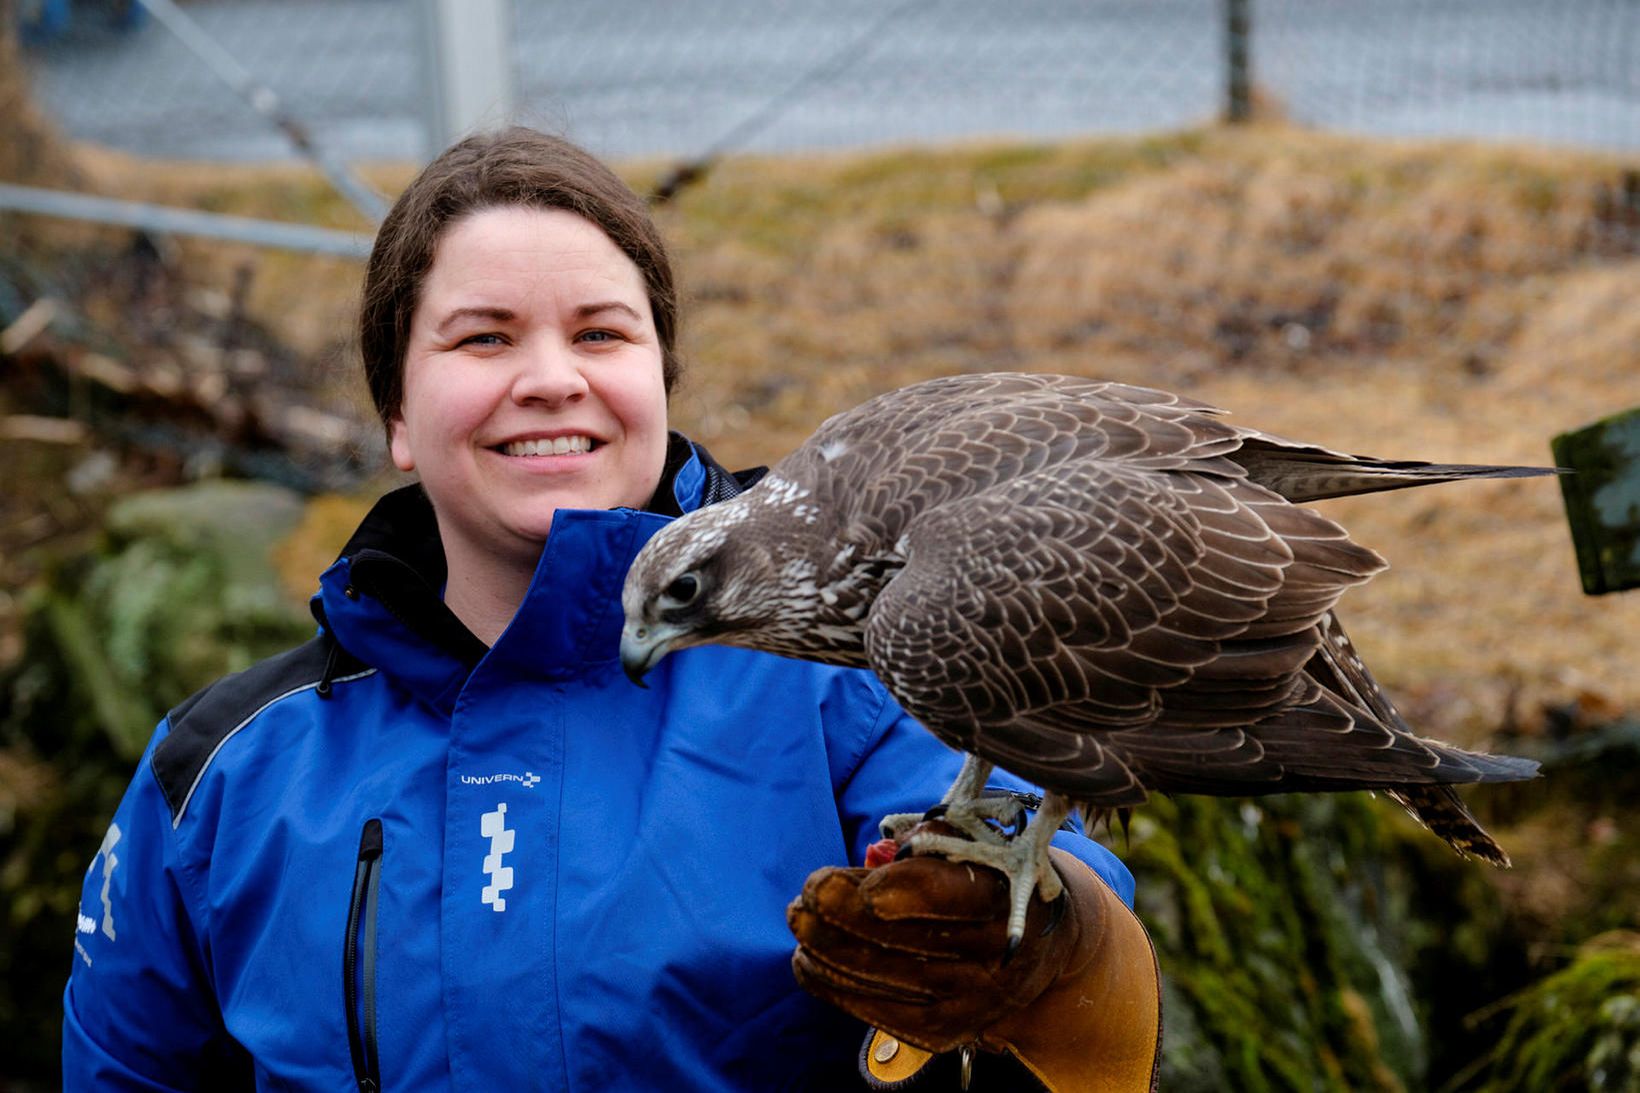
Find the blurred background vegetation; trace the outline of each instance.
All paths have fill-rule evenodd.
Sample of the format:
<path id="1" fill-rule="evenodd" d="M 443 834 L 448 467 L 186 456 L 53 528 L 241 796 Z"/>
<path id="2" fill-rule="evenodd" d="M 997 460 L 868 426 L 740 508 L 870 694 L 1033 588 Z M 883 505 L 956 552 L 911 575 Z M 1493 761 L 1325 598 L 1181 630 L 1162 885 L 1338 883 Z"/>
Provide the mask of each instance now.
<path id="1" fill-rule="evenodd" d="M 940 373 L 997 369 L 1065 371 L 1178 389 L 1231 408 L 1241 421 L 1342 449 L 1436 460 L 1543 463 L 1549 436 L 1640 401 L 1640 161 L 1633 153 L 1348 135 L 1303 125 L 1269 88 L 1255 88 L 1250 119 L 1125 136 L 729 156 L 657 209 L 685 281 L 687 381 L 672 406 L 676 422 L 733 466 L 776 460 L 827 415 L 887 388 Z M 1366 797 L 1154 802 L 1111 842 L 1139 874 L 1139 908 L 1158 944 L 1167 985 L 1165 1090 L 1640 1089 L 1640 670 L 1640 595 L 1584 598 L 1554 485 L 1530 481 L 1476 484 L 1332 503 L 1327 509 L 1395 567 L 1342 604 L 1356 641 L 1415 725 L 1430 736 L 1542 759 L 1542 780 L 1470 793 L 1471 804 L 1516 860 L 1509 872 L 1459 861 L 1387 803 Z M 156 719 L 198 686 L 308 636 L 307 592 L 388 476 L 349 347 L 357 261 L 0 212 L 0 971 L 0 1088 L 50 1088 L 80 880 Z M 0 180 L 355 231 L 371 226 L 311 167 L 154 160 L 66 138 L 32 100 L 13 31 L 16 0 L 0 6 Z M 667 179 L 674 161 L 630 156 L 620 166 L 640 189 Z M 410 162 L 358 167 L 369 184 L 391 194 L 411 176 Z"/>

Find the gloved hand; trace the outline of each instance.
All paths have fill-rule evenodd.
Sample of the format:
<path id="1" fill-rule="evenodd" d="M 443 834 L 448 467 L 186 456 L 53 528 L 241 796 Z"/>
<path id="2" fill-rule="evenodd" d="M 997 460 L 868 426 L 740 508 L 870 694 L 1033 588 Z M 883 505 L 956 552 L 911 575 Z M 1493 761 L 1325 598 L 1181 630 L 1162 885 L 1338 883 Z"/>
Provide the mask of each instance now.
<path id="1" fill-rule="evenodd" d="M 1022 947 L 1005 965 L 1008 881 L 996 870 L 932 856 L 912 857 L 873 869 L 827 867 L 814 872 L 788 910 L 788 922 L 799 943 L 792 964 L 803 988 L 866 1022 L 926 1051 L 942 1053 L 964 1045 L 1012 1053 L 1050 1089 L 1152 1089 L 1159 1041 L 1160 984 L 1153 951 L 1139 920 L 1089 867 L 1068 853 L 1053 848 L 1053 863 L 1067 890 L 1054 906 L 1033 898 Z"/>

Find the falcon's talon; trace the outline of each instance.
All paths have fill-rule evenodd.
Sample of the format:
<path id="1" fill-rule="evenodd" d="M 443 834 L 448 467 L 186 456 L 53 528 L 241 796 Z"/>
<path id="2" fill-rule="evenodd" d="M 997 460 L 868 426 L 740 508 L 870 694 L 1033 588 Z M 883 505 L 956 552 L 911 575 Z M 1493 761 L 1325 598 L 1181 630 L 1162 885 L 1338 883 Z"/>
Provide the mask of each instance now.
<path id="1" fill-rule="evenodd" d="M 925 822 L 944 818 L 949 810 L 949 804 L 942 802 L 931 807 L 923 814 L 922 819 Z"/>
<path id="2" fill-rule="evenodd" d="M 1007 940 L 1005 949 L 1000 959 L 1000 967 L 1006 968 L 1022 946 L 1023 936 L 1010 934 Z"/>

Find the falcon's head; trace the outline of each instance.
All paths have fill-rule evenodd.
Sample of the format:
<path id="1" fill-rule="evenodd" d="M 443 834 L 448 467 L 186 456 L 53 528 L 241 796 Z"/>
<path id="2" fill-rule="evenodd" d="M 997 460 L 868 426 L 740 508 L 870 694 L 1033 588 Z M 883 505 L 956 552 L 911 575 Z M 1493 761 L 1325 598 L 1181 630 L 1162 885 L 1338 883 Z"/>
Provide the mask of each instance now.
<path id="1" fill-rule="evenodd" d="M 688 514 L 661 529 L 639 554 L 627 576 L 622 597 L 625 622 L 619 651 L 626 674 L 636 682 L 668 652 L 708 642 L 756 645 L 755 641 L 734 640 L 770 623 L 772 610 L 779 607 L 778 598 L 764 591 L 775 584 L 776 571 L 770 551 L 753 535 L 737 535 L 752 514 L 739 498 Z"/>
<path id="2" fill-rule="evenodd" d="M 623 666 L 635 683 L 667 653 L 699 644 L 719 643 L 847 665 L 864 664 L 863 635 L 860 625 L 870 596 L 853 575 L 852 550 L 841 551 L 817 530 L 814 507 L 796 502 L 791 488 L 777 481 L 772 489 L 761 485 L 736 498 L 687 514 L 660 530 L 641 551 L 627 575 L 622 598 L 625 621 L 620 647 Z"/>

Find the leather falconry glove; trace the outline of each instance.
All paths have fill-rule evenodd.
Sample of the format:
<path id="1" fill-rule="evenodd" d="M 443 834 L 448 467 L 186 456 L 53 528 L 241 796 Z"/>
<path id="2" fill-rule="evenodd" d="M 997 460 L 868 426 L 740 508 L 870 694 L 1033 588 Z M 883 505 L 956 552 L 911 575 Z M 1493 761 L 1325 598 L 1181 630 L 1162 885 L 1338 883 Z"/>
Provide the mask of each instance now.
<path id="1" fill-rule="evenodd" d="M 1005 964 L 1008 883 L 999 871 L 933 856 L 911 857 L 872 869 L 828 867 L 815 871 L 788 909 L 788 922 L 799 944 L 792 960 L 796 977 L 804 989 L 880 1030 L 868 1039 L 867 1072 L 881 1089 L 917 1074 L 927 1057 L 963 1047 L 1010 1053 L 1052 1092 L 1154 1090 L 1160 1047 L 1160 977 L 1150 940 L 1136 916 L 1085 863 L 1055 847 L 1051 859 L 1065 886 L 1065 896 L 1051 905 L 1032 899 L 1023 945 Z M 884 1033 L 923 1050 L 896 1053 Z M 936 820 L 929 825 L 949 834 L 954 830 Z M 885 1068 L 882 1055 L 900 1056 Z"/>

